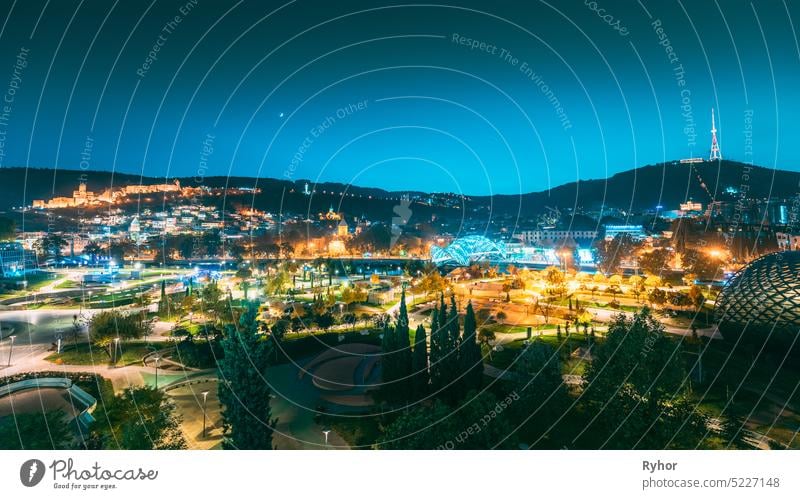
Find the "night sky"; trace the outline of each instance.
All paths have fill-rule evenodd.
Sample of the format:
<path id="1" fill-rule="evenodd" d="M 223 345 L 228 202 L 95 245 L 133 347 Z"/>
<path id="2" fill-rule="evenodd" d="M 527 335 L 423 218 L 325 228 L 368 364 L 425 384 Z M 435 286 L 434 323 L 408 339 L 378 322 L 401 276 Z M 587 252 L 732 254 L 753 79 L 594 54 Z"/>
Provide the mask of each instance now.
<path id="1" fill-rule="evenodd" d="M 800 7 L 797 2 L 720 0 L 714 1 L 491 1 L 414 5 L 388 1 L 225 2 L 221 1 L 17 1 L 2 2 L 0 41 L 0 157 L 1 165 L 114 170 L 155 176 L 236 175 L 334 181 L 399 190 L 444 191 L 477 194 L 537 191 L 578 179 L 603 178 L 634 167 L 693 156 L 709 156 L 711 108 L 716 108 L 720 142 L 724 158 L 800 171 L 800 147 L 795 119 L 800 115 L 800 52 L 795 30 L 800 28 Z"/>

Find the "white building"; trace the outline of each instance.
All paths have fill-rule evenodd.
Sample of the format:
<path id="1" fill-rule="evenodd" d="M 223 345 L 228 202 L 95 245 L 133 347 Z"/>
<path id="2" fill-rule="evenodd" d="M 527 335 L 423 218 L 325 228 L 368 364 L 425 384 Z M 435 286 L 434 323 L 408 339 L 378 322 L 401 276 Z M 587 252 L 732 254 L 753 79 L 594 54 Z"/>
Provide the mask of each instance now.
<path id="1" fill-rule="evenodd" d="M 567 241 L 588 240 L 596 239 L 598 234 L 597 230 L 560 230 L 546 229 L 544 230 L 524 230 L 516 232 L 514 237 L 523 243 L 528 246 L 539 246 L 545 243 L 558 243 Z"/>

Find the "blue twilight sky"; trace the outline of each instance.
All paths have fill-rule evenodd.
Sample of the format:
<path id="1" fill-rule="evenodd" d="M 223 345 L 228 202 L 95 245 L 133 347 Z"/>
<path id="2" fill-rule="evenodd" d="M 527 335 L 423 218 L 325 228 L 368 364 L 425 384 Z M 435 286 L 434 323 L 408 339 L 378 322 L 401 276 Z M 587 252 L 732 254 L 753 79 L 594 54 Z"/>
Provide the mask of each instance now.
<path id="1" fill-rule="evenodd" d="M 475 1 L 453 0 L 440 4 L 409 4 L 398 1 L 162 1 L 3 1 L 0 11 L 0 99 L 0 160 L 3 166 L 89 167 L 159 176 L 242 175 L 348 182 L 363 186 L 477 194 L 537 191 L 578 179 L 602 178 L 632 167 L 691 156 L 708 156 L 712 106 L 716 111 L 723 157 L 786 169 L 800 169 L 800 145 L 795 118 L 800 115 L 800 52 L 794 26 L 800 27 L 798 2 L 721 0 Z"/>

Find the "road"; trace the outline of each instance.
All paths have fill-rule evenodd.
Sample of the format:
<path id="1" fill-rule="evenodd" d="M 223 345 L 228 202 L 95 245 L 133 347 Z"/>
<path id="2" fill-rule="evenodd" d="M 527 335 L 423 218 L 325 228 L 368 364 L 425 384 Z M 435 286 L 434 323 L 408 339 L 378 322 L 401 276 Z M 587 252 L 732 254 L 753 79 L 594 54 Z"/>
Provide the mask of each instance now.
<path id="1" fill-rule="evenodd" d="M 39 309 L 36 310 L 6 311 L 0 312 L 0 323 L 5 327 L 12 327 L 14 332 L 4 331 L 5 338 L 0 342 L 0 374 L 6 374 L 10 371 L 17 371 L 14 366 L 24 366 L 44 356 L 61 335 L 62 342 L 74 341 L 73 332 L 73 317 L 80 314 L 87 319 L 97 311 L 90 310 L 68 309 L 53 309 L 49 310 Z M 86 341 L 86 327 L 81 327 L 78 336 L 79 341 Z M 12 370 L 8 370 L 9 353 L 13 354 L 11 360 Z M 14 336 L 13 349 L 11 347 L 11 336 Z"/>

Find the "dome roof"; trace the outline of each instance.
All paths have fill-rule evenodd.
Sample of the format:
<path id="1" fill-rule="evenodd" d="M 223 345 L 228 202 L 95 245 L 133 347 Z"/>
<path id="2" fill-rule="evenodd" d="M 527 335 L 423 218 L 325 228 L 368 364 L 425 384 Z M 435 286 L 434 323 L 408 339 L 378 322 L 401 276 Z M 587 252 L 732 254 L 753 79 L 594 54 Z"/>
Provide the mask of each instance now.
<path id="1" fill-rule="evenodd" d="M 718 297 L 716 303 L 715 315 L 720 324 L 720 330 L 725 338 L 736 341 L 741 334 L 747 339 L 760 341 L 775 340 L 791 345 L 800 328 L 800 251 L 788 251 L 769 254 L 754 261 L 742 269 L 731 278 Z"/>

